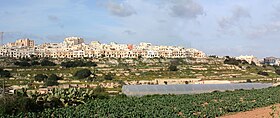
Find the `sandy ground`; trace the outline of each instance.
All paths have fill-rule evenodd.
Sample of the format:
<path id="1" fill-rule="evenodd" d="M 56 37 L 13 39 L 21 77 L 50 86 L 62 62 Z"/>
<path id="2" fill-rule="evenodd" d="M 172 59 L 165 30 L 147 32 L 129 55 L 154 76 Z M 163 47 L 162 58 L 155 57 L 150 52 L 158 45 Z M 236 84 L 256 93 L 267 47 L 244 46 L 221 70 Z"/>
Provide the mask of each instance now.
<path id="1" fill-rule="evenodd" d="M 275 111 L 276 109 L 275 113 L 274 111 L 275 115 L 273 115 L 270 114 L 273 113 L 271 108 L 272 106 L 267 107 L 259 108 L 249 111 L 236 113 L 223 116 L 220 118 L 273 118 L 273 117 L 274 116 L 274 118 L 277 118 L 279 117 L 280 109 L 280 104 L 277 104 L 273 106 L 277 106 L 276 107 Z"/>

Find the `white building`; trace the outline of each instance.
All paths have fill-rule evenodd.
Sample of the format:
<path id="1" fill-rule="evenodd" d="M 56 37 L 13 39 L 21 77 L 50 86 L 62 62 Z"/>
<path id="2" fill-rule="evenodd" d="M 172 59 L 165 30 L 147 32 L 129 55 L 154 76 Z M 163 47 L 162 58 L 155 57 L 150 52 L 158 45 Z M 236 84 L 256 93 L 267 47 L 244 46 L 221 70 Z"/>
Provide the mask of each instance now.
<path id="1" fill-rule="evenodd" d="M 140 43 L 139 45 L 125 44 L 118 44 L 113 42 L 109 44 L 102 44 L 98 41 L 94 41 L 89 44 L 85 44 L 83 39 L 78 37 L 69 37 L 64 39 L 64 43 L 46 43 L 41 45 L 37 45 L 33 47 L 7 47 L 3 46 L 0 48 L 1 52 L 0 51 L 0 56 L 5 57 L 12 57 L 16 58 L 25 57 L 29 57 L 30 55 L 34 55 L 39 57 L 62 58 L 81 58 L 85 57 L 92 58 L 98 58 L 102 57 L 111 58 L 136 58 L 140 57 L 147 58 L 186 58 L 190 57 L 195 58 L 204 58 L 206 57 L 205 53 L 196 49 L 191 48 L 187 48 L 175 46 L 161 46 L 153 45 L 150 43 Z"/>
<path id="2" fill-rule="evenodd" d="M 258 59 L 252 55 L 249 56 L 247 55 L 244 56 L 242 55 L 238 57 L 236 57 L 236 59 L 243 60 L 247 61 L 249 64 L 252 64 L 253 61 L 256 65 L 260 65 L 260 63 Z"/>
<path id="3" fill-rule="evenodd" d="M 65 38 L 63 43 L 64 45 L 64 46 L 68 47 L 80 44 L 84 43 L 84 39 L 79 37 L 69 37 Z"/>

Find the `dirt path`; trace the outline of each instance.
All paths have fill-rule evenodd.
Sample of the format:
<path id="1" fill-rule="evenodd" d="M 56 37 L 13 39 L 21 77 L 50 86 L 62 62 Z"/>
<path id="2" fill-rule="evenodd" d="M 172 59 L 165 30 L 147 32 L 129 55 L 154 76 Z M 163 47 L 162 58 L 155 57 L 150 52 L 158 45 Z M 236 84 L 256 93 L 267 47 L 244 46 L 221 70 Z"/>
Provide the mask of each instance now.
<path id="1" fill-rule="evenodd" d="M 258 108 L 250 111 L 235 113 L 236 114 L 231 114 L 224 116 L 220 117 L 223 118 L 272 118 L 271 112 L 272 114 L 273 112 L 272 113 L 272 108 L 271 108 L 272 106 L 270 106 L 268 107 Z M 277 105 L 273 105 L 276 106 L 276 111 L 274 112 L 275 114 L 275 116 L 274 114 L 275 118 L 278 118 L 279 117 L 280 109 L 280 104 L 275 104 Z"/>

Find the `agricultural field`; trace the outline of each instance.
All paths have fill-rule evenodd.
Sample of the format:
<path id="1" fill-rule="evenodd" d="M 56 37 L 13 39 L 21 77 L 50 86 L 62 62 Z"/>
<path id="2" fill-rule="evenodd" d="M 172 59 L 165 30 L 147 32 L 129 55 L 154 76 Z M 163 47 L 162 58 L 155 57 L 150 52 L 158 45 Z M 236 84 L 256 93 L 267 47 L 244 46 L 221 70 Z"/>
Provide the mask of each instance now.
<path id="1" fill-rule="evenodd" d="M 49 59 L 49 61 L 57 63 L 51 66 L 39 64 L 43 59 L 20 59 L 16 60 L 12 59 L 6 59 L 1 61 L 1 65 L 5 65 L 4 69 L 11 72 L 12 77 L 6 79 L 5 86 L 12 86 L 14 85 L 26 87 L 31 90 L 44 87 L 46 82 L 39 82 L 35 81 L 36 75 L 44 75 L 49 76 L 54 74 L 61 78 L 59 85 L 73 85 L 77 86 L 98 85 L 105 87 L 109 91 L 120 91 L 121 85 L 131 83 L 137 84 L 140 81 L 153 81 L 157 79 L 189 79 L 212 80 L 246 81 L 248 80 L 253 81 L 265 80 L 269 79 L 265 82 L 273 82 L 271 78 L 279 78 L 280 76 L 275 73 L 276 68 L 269 66 L 264 67 L 247 64 L 232 65 L 228 64 L 224 64 L 224 59 L 213 58 L 209 57 L 210 58 L 198 59 L 149 59 L 117 59 L 111 58 L 89 59 L 64 60 L 56 59 Z M 83 79 L 75 77 L 75 73 L 84 69 L 91 71 L 91 78 L 87 77 Z M 77 64 L 75 62 L 80 63 L 89 63 L 88 66 L 84 66 L 69 67 L 72 65 Z M 258 74 L 259 71 L 264 71 L 268 73 L 266 76 Z M 175 70 L 170 70 L 171 65 L 176 66 Z M 4 79 L 0 77 L 0 84 L 2 85 Z M 36 65 L 28 65 L 36 62 L 39 63 Z M 67 65 L 65 62 L 72 62 Z M 22 64 L 15 65 L 20 62 Z M 110 75 L 108 79 L 108 75 Z M 96 65 L 89 65 L 94 64 Z"/>
<path id="2" fill-rule="evenodd" d="M 13 117 L 74 117 L 78 118 L 83 117 L 146 117 L 168 117 L 172 118 L 177 117 L 189 118 L 206 117 L 212 117 L 210 118 L 219 117 L 231 113 L 246 111 L 256 108 L 261 107 L 269 106 L 280 102 L 280 86 L 262 89 L 252 90 L 241 90 L 221 92 L 216 91 L 216 92 L 202 94 L 190 95 L 158 95 L 139 97 L 128 97 L 120 95 L 116 96 L 106 99 L 98 99 L 92 100 L 80 105 L 76 106 L 71 106 L 62 108 L 50 109 L 46 109 L 40 112 L 34 112 L 22 113 L 15 115 L 11 115 L 1 116 L 6 118 Z"/>

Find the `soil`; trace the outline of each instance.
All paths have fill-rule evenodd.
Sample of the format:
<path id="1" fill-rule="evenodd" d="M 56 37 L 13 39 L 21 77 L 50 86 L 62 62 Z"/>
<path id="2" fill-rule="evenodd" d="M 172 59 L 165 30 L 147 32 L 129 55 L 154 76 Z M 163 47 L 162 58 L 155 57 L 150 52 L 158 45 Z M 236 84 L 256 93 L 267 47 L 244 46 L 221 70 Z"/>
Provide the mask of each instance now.
<path id="1" fill-rule="evenodd" d="M 250 111 L 243 112 L 233 113 L 235 114 L 230 114 L 220 117 L 223 118 L 273 118 L 273 117 L 274 116 L 274 117 L 275 118 L 278 118 L 280 113 L 280 104 L 276 104 L 274 105 L 266 107 L 258 108 L 257 108 Z M 276 112 L 274 112 L 273 111 L 271 107 L 273 106 L 276 106 L 275 111 Z M 273 115 L 272 116 L 272 113 L 273 113 L 275 114 Z"/>

